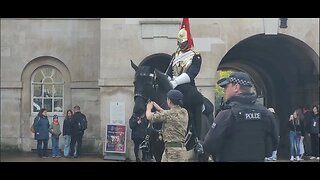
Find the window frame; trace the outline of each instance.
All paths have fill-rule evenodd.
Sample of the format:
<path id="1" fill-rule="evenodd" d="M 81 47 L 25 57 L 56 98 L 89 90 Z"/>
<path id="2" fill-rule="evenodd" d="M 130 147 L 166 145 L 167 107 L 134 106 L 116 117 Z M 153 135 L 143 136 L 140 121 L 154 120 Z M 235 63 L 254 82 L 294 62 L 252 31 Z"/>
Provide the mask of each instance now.
<path id="1" fill-rule="evenodd" d="M 59 117 L 64 115 L 65 108 L 65 81 L 63 77 L 61 72 L 56 68 L 52 66 L 41 66 L 32 73 L 31 80 L 31 103 L 30 105 L 31 109 L 31 113 L 32 115 L 36 115 L 39 113 L 35 111 L 34 110 L 34 104 L 33 106 L 34 99 L 41 99 L 41 107 L 39 108 L 44 108 L 44 103 L 45 99 L 51 99 L 52 101 L 51 100 L 52 111 L 46 111 L 48 112 L 48 116 L 52 116 L 56 113 Z M 43 86 L 45 86 L 46 85 L 51 85 L 51 92 L 55 87 L 56 86 L 62 86 L 62 97 L 55 97 L 55 92 L 54 94 L 53 92 L 51 97 L 45 97 L 44 95 L 44 91 L 45 93 Z M 54 105 L 55 100 L 62 100 L 62 112 L 54 111 L 55 103 Z M 35 85 L 41 85 L 41 95 L 40 97 L 36 96 L 34 96 L 34 89 Z M 41 82 L 35 82 L 34 80 L 35 76 L 39 73 L 41 73 L 43 78 Z M 53 78 L 52 78 L 55 74 L 61 77 L 62 82 L 55 82 Z M 51 75 L 46 74 L 43 70 L 48 69 L 46 68 L 50 68 L 51 72 Z M 47 78 L 51 78 L 51 82 L 44 82 Z"/>

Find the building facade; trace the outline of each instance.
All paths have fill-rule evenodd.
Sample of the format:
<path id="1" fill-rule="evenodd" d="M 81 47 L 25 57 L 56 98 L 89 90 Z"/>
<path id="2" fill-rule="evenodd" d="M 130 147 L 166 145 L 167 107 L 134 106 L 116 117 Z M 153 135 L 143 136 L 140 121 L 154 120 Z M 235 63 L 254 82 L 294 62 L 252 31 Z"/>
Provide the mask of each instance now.
<path id="1" fill-rule="evenodd" d="M 30 151 L 36 148 L 36 143 L 29 129 L 34 118 L 41 107 L 49 109 L 49 118 L 51 122 L 53 114 L 58 114 L 61 125 L 66 111 L 76 105 L 80 106 L 83 113 L 87 115 L 88 121 L 88 128 L 84 136 L 83 146 L 84 152 L 103 153 L 106 134 L 106 125 L 110 123 L 110 108 L 115 101 L 124 104 L 124 122 L 127 126 L 127 144 L 126 157 L 133 159 L 133 146 L 130 137 L 131 131 L 128 125 L 128 120 L 131 116 L 133 105 L 133 81 L 134 71 L 130 65 L 130 59 L 137 64 L 157 63 L 164 68 L 170 60 L 170 55 L 177 49 L 176 37 L 181 25 L 182 18 L 145 18 L 91 19 L 1 19 L 1 150 L 15 150 Z M 196 51 L 200 52 L 203 60 L 201 70 L 196 79 L 196 83 L 200 91 L 214 103 L 214 92 L 213 88 L 218 78 L 216 70 L 231 69 L 245 71 L 250 74 L 255 82 L 258 95 L 262 96 L 266 106 L 275 108 L 281 120 L 280 125 L 280 136 L 287 137 L 286 123 L 290 113 L 298 106 L 319 104 L 319 18 L 300 19 L 296 18 L 256 18 L 244 19 L 204 18 L 195 19 L 191 18 L 190 25 Z M 288 147 L 288 141 L 284 137 L 280 144 L 284 149 Z"/>

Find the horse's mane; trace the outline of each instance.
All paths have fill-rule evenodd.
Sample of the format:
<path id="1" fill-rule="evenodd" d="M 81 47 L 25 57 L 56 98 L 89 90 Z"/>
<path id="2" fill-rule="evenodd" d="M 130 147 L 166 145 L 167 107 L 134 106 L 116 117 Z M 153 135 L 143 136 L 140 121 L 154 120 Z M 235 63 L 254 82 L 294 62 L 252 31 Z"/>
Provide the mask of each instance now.
<path id="1" fill-rule="evenodd" d="M 155 69 L 155 73 L 157 78 L 157 82 L 159 86 L 160 89 L 166 93 L 170 90 L 172 89 L 172 87 L 167 77 L 167 75 L 166 75 L 157 69 Z"/>
<path id="2" fill-rule="evenodd" d="M 135 76 L 143 75 L 141 74 L 147 75 L 151 73 L 156 75 L 156 81 L 159 86 L 158 87 L 165 93 L 172 89 L 171 85 L 167 77 L 164 73 L 157 69 L 151 66 L 146 66 L 142 65 L 141 67 L 140 65 L 135 74 Z"/>

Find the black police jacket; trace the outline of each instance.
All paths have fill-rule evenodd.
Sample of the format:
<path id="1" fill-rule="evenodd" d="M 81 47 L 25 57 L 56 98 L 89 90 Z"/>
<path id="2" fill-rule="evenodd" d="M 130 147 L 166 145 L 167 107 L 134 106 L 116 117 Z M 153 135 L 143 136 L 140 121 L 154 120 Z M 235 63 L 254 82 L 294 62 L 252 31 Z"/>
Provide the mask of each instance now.
<path id="1" fill-rule="evenodd" d="M 224 110 L 219 113 L 206 136 L 203 145 L 205 151 L 215 156 L 216 161 L 264 161 L 266 150 L 267 139 L 270 137 L 272 145 L 272 149 L 276 148 L 278 144 L 278 133 L 276 129 L 276 122 L 273 114 L 261 105 L 256 104 L 256 96 L 248 93 L 237 95 L 230 98 L 228 103 L 229 109 Z"/>

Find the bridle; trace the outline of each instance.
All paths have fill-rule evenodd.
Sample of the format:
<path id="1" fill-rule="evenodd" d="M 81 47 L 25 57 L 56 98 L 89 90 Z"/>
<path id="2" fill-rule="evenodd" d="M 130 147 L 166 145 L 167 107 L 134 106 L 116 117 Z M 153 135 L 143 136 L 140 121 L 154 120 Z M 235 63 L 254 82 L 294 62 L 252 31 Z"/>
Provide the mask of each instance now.
<path id="1" fill-rule="evenodd" d="M 155 72 L 153 73 L 141 73 L 137 76 L 146 77 L 151 77 L 152 79 L 152 87 L 155 91 L 156 94 L 158 90 L 158 83 L 156 81 L 156 74 Z M 144 99 L 145 103 L 146 106 L 149 101 L 150 101 L 150 97 L 147 97 L 145 96 L 141 93 L 135 93 L 134 98 L 135 99 L 137 97 L 142 97 L 140 98 Z"/>
<path id="2" fill-rule="evenodd" d="M 156 73 L 154 72 L 152 73 L 141 73 L 136 76 L 143 77 L 151 77 L 152 79 L 152 87 L 155 92 L 156 94 L 158 90 L 158 86 L 159 86 L 156 80 L 157 76 L 156 78 Z M 145 101 L 145 107 L 150 100 L 151 100 L 150 97 L 147 97 L 141 93 L 135 93 L 134 98 L 140 97 L 141 98 Z M 153 123 L 149 123 L 149 124 L 148 128 L 149 127 L 156 132 L 160 134 L 162 133 L 162 127 L 160 130 L 156 129 L 153 127 Z"/>

